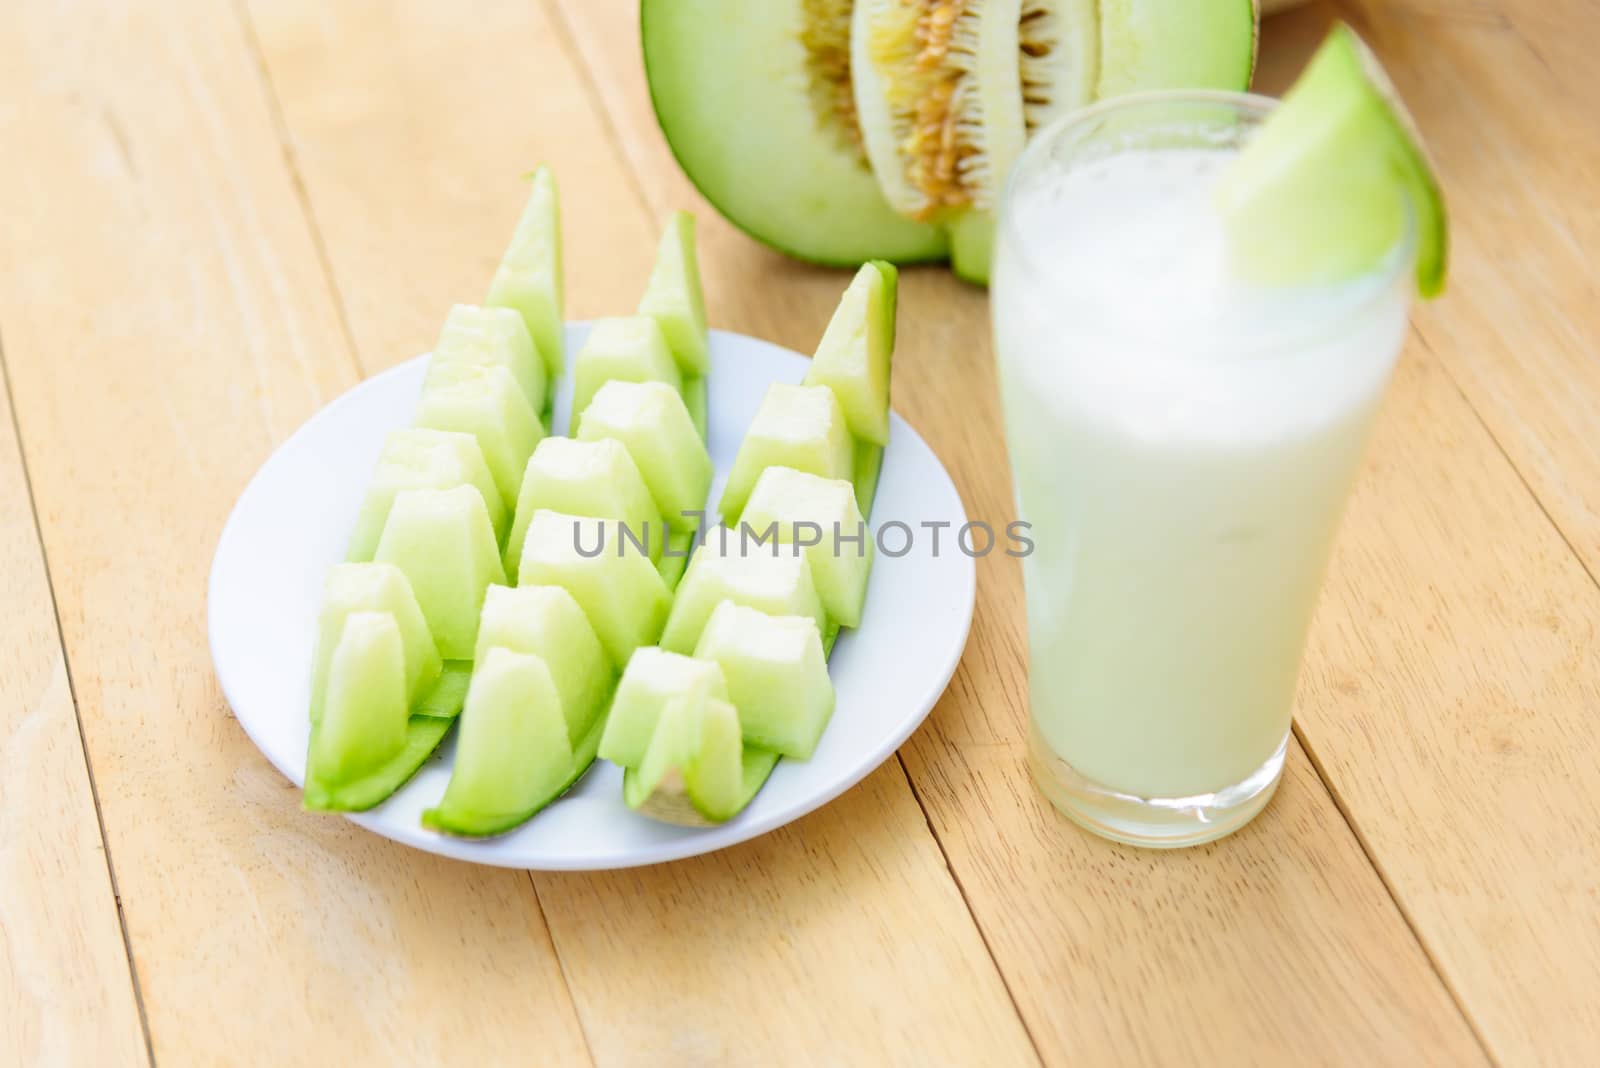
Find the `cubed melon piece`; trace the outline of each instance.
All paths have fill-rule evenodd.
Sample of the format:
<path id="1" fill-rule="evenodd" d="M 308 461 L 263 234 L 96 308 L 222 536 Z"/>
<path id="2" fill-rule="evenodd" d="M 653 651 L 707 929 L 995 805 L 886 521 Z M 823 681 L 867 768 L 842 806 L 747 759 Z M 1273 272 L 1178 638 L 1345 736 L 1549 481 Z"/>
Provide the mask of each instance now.
<path id="1" fill-rule="evenodd" d="M 714 472 L 707 449 L 695 427 L 682 396 L 665 383 L 611 381 L 602 386 L 587 406 L 578 436 L 583 441 L 610 439 L 620 442 L 634 460 L 662 516 L 672 529 L 695 530 L 700 518 L 686 513 L 703 513 Z"/>
<path id="2" fill-rule="evenodd" d="M 546 404 L 548 371 L 543 359 L 537 351 L 522 317 L 514 308 L 458 304 L 452 307 L 432 354 L 431 366 L 458 364 L 505 367 L 517 381 L 532 410 L 537 413 L 543 412 Z"/>
<path id="3" fill-rule="evenodd" d="M 554 586 L 527 586 L 515 588 L 495 585 L 489 587 L 482 609 L 474 661 L 481 664 L 490 648 L 497 647 L 539 656 L 548 668 L 566 718 L 569 742 L 575 747 L 602 711 L 617 674 L 581 607 L 565 589 Z"/>
<path id="4" fill-rule="evenodd" d="M 506 581 L 488 513 L 478 492 L 468 485 L 446 490 L 407 490 L 396 495 L 376 553 L 376 561 L 396 565 L 409 581 L 441 655 L 448 659 L 470 659 L 473 655 L 481 608 L 488 585 Z"/>
<path id="5" fill-rule="evenodd" d="M 540 509 L 618 521 L 606 528 L 609 535 L 632 538 L 632 543 L 642 546 L 653 563 L 659 561 L 667 532 L 654 501 L 635 462 L 624 445 L 612 439 L 585 441 L 553 437 L 542 440 L 527 464 L 517 502 L 516 513 L 505 553 L 508 574 L 514 583 L 526 532 L 534 513 Z"/>
<path id="6" fill-rule="evenodd" d="M 890 373 L 894 331 L 896 272 L 892 265 L 877 261 L 863 265 L 845 292 L 819 344 L 805 378 L 805 384 L 832 388 L 854 437 L 880 445 L 888 444 Z"/>
<path id="7" fill-rule="evenodd" d="M 797 386 L 777 382 L 769 387 L 738 451 L 718 508 L 724 521 L 732 524 L 739 519 L 749 495 L 762 471 L 771 466 L 786 466 L 831 479 L 850 479 L 853 473 L 853 441 L 842 411 L 831 389 L 824 386 Z"/>
<path id="8" fill-rule="evenodd" d="M 404 657 L 406 702 L 408 706 L 427 693 L 440 675 L 441 657 L 409 581 L 398 567 L 380 563 L 343 563 L 330 568 L 325 581 L 313 662 L 310 716 L 314 724 L 321 718 L 331 658 L 349 617 L 357 612 L 373 612 L 391 616 L 399 629 Z"/>
<path id="9" fill-rule="evenodd" d="M 811 756 L 833 711 L 835 698 L 816 620 L 807 617 L 771 615 L 724 600 L 712 614 L 695 649 L 695 659 L 717 663 L 728 685 L 728 698 L 738 710 L 744 741 L 800 760 Z"/>
<path id="10" fill-rule="evenodd" d="M 819 597 L 830 618 L 843 626 L 859 627 L 874 555 L 874 539 L 859 510 L 854 486 L 846 480 L 822 478 L 786 467 L 769 467 L 761 474 L 749 499 L 740 522 L 758 534 L 773 529 L 780 544 L 804 548 Z"/>
<path id="11" fill-rule="evenodd" d="M 405 747 L 409 717 L 406 661 L 401 628 L 390 612 L 358 611 L 347 615 L 328 661 L 320 721 L 314 722 L 308 756 L 307 777 L 325 785 L 336 786 L 381 767 Z"/>
<path id="12" fill-rule="evenodd" d="M 538 656 L 494 646 L 477 662 L 460 720 L 452 773 L 439 806 L 424 813 L 424 825 L 470 835 L 492 834 L 516 825 L 545 804 L 570 781 L 574 757 L 559 693 L 546 662 Z"/>
<path id="13" fill-rule="evenodd" d="M 615 521 L 541 510 L 535 512 L 529 525 L 518 570 L 520 585 L 555 585 L 567 590 L 581 607 L 614 664 L 625 664 L 637 646 L 654 644 L 661 633 L 673 596 L 648 557 L 615 538 Z"/>
<path id="14" fill-rule="evenodd" d="M 727 600 L 774 615 L 801 615 L 816 620 L 819 630 L 826 625 L 825 609 L 817 593 L 810 564 L 805 554 L 773 543 L 758 545 L 737 531 L 714 528 L 690 560 L 688 569 L 678 586 L 668 621 L 660 639 L 663 648 L 683 654 L 691 654 L 710 616 L 720 602 Z"/>
<path id="15" fill-rule="evenodd" d="M 647 646 L 636 650 L 630 659 L 617 686 L 597 755 L 624 767 L 637 767 L 641 762 L 662 710 L 669 700 L 686 697 L 699 700 L 711 697 L 727 698 L 728 691 L 719 667 L 713 663 Z"/>
<path id="16" fill-rule="evenodd" d="M 741 810 L 755 791 L 746 792 L 745 761 L 737 711 L 729 702 L 713 698 L 700 700 L 678 697 L 666 702 L 639 766 L 624 773 L 624 803 L 658 819 L 689 825 L 707 825 L 725 822 Z"/>
<path id="17" fill-rule="evenodd" d="M 518 310 L 546 366 L 549 381 L 558 378 L 564 370 L 563 336 L 564 296 L 559 200 L 555 181 L 549 169 L 541 166 L 532 174 L 530 196 L 509 245 L 491 283 L 486 304 Z"/>
<path id="18" fill-rule="evenodd" d="M 416 426 L 468 433 L 476 437 L 506 509 L 513 508 L 525 465 L 544 433 L 541 422 L 509 371 L 502 367 L 455 364 L 430 366 L 418 405 Z"/>
<path id="19" fill-rule="evenodd" d="M 575 429 L 581 428 L 583 415 L 595 394 L 609 381 L 662 382 L 681 393 L 682 378 L 657 322 L 649 316 L 635 316 L 603 319 L 596 322 L 575 360 L 571 424 Z"/>
<path id="20" fill-rule="evenodd" d="M 475 437 L 471 434 L 421 428 L 408 428 L 391 432 L 385 442 L 358 516 L 347 558 L 353 561 L 371 561 L 395 495 L 406 489 L 446 489 L 469 484 L 482 495 L 498 540 L 505 539 L 509 514 Z"/>
<path id="21" fill-rule="evenodd" d="M 677 364 L 684 375 L 705 375 L 710 368 L 707 324 L 696 253 L 694 216 L 684 211 L 676 211 L 670 219 L 660 239 L 656 261 L 638 311 L 655 319 L 659 324 Z"/>

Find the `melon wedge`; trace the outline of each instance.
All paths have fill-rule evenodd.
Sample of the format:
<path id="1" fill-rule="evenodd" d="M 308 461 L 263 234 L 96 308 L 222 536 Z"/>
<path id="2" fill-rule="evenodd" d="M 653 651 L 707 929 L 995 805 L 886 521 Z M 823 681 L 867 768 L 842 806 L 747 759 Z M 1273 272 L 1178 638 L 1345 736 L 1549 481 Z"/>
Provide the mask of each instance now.
<path id="1" fill-rule="evenodd" d="M 710 371 L 709 347 L 706 316 L 695 247 L 695 219 L 689 212 L 679 211 L 673 213 L 662 235 L 654 268 L 638 308 L 639 313 L 656 319 L 683 376 L 704 375 Z"/>
<path id="2" fill-rule="evenodd" d="M 358 613 L 378 613 L 389 617 L 398 628 L 403 652 L 406 705 L 414 703 L 433 686 L 441 671 L 441 658 L 416 597 L 404 573 L 394 565 L 378 563 L 348 563 L 332 566 L 325 580 L 312 671 L 310 716 L 313 724 L 320 720 L 331 660 L 349 617 Z"/>
<path id="3" fill-rule="evenodd" d="M 489 305 L 512 308 L 521 314 L 529 333 L 544 362 L 550 381 L 561 376 L 564 368 L 563 338 L 564 292 L 559 200 L 554 177 L 546 167 L 539 167 L 530 177 L 530 195 L 511 241 L 492 280 L 486 301 Z"/>
<path id="4" fill-rule="evenodd" d="M 388 434 L 359 513 L 347 556 L 350 561 L 371 561 L 396 493 L 409 489 L 447 489 L 470 484 L 482 496 L 498 541 L 504 539 L 508 525 L 508 512 L 474 435 L 422 428 L 409 428 Z"/>
<path id="5" fill-rule="evenodd" d="M 852 482 L 841 479 L 826 479 L 785 467 L 769 467 L 761 474 L 745 508 L 741 524 L 752 531 L 775 531 L 778 542 L 788 553 L 805 552 L 817 592 L 828 616 L 842 626 L 859 627 L 875 552 L 873 536 L 859 510 Z"/>
<path id="6" fill-rule="evenodd" d="M 451 777 L 439 805 L 423 813 L 424 826 L 465 835 L 480 836 L 500 833 L 522 823 L 560 793 L 571 780 L 574 757 L 560 696 L 546 662 L 537 656 L 492 646 L 476 665 L 461 717 Z"/>
<path id="7" fill-rule="evenodd" d="M 547 403 L 547 367 L 536 349 L 522 316 L 512 308 L 458 304 L 452 307 L 432 354 L 432 366 L 456 364 L 505 367 L 517 381 L 531 409 L 537 413 L 544 413 Z"/>
<path id="8" fill-rule="evenodd" d="M 712 613 L 722 601 L 729 601 L 774 615 L 798 615 L 813 619 L 821 630 L 827 628 L 827 615 L 816 589 L 808 557 L 772 543 L 757 547 L 751 539 L 742 539 L 740 532 L 714 528 L 691 558 L 683 579 L 679 585 L 661 639 L 662 648 L 688 655 L 693 652 Z"/>
<path id="9" fill-rule="evenodd" d="M 530 522 L 519 566 L 519 585 L 557 585 L 571 594 L 591 624 L 613 664 L 625 664 L 638 646 L 654 644 L 662 631 L 672 599 L 670 590 L 648 557 L 617 540 L 614 521 L 541 510 L 535 512 Z"/>
<path id="10" fill-rule="evenodd" d="M 362 776 L 385 763 L 404 747 L 409 716 L 404 646 L 399 625 L 388 612 L 361 611 L 348 614 L 329 659 L 320 716 L 314 723 L 306 775 L 330 784 Z"/>
<path id="11" fill-rule="evenodd" d="M 503 367 L 454 364 L 430 365 L 419 402 L 415 424 L 420 427 L 471 434 L 477 439 L 506 509 L 514 507 L 523 470 L 532 451 L 544 435 L 543 426 L 511 373 Z"/>
<path id="12" fill-rule="evenodd" d="M 482 611 L 474 662 L 481 663 L 491 647 L 538 656 L 546 666 L 561 703 L 570 745 L 577 746 L 603 712 L 617 674 L 581 607 L 565 589 L 553 586 L 508 587 L 495 585 L 488 588 Z"/>
<path id="13" fill-rule="evenodd" d="M 448 490 L 406 490 L 396 496 L 376 552 L 376 561 L 396 566 L 407 578 L 441 655 L 448 659 L 469 660 L 474 654 L 480 611 L 488 586 L 506 581 L 488 513 L 478 492 L 467 485 Z"/>
<path id="14" fill-rule="evenodd" d="M 654 500 L 628 450 L 622 443 L 608 439 L 585 441 L 553 437 L 541 441 L 526 467 L 505 555 L 508 577 L 514 582 L 527 529 L 535 512 L 541 509 L 616 521 L 607 531 L 643 547 L 653 563 L 659 563 L 667 532 Z"/>
<path id="15" fill-rule="evenodd" d="M 729 700 L 737 709 L 744 742 L 801 760 L 810 758 L 834 710 L 835 696 L 816 621 L 806 616 L 774 616 L 724 600 L 712 614 L 694 651 L 695 660 L 716 663 L 726 681 Z"/>
<path id="16" fill-rule="evenodd" d="M 646 382 L 662 382 L 682 393 L 682 375 L 656 320 L 648 316 L 637 316 L 603 319 L 596 322 L 575 361 L 572 427 L 574 432 L 581 428 L 583 416 L 596 393 L 609 381 Z"/>
<path id="17" fill-rule="evenodd" d="M 613 381 L 603 385 L 586 408 L 578 436 L 581 441 L 615 440 L 625 447 L 638 468 L 661 516 L 673 530 L 694 531 L 704 510 L 713 476 L 713 465 L 682 398 L 671 386 L 657 382 L 641 383 Z"/>
<path id="18" fill-rule="evenodd" d="M 688 826 L 709 826 L 724 822 L 741 811 L 770 774 L 778 754 L 743 747 L 737 712 L 731 704 L 714 698 L 699 702 L 677 697 L 666 704 L 640 766 L 624 771 L 624 803 L 656 819 Z"/>
<path id="19" fill-rule="evenodd" d="M 667 702 L 681 697 L 698 701 L 713 697 L 725 699 L 728 693 L 726 682 L 717 664 L 647 646 L 634 651 L 617 685 L 598 750 L 601 757 L 624 767 L 637 767 L 642 762 L 652 734 Z"/>
<path id="20" fill-rule="evenodd" d="M 876 261 L 862 266 L 844 294 L 823 335 L 803 383 L 809 386 L 827 386 L 834 392 L 853 437 L 881 446 L 888 444 L 890 372 L 895 330 L 897 271 L 891 264 Z"/>
<path id="21" fill-rule="evenodd" d="M 853 477 L 853 443 L 845 416 L 831 389 L 824 386 L 799 386 L 777 383 L 769 387 L 737 453 L 718 508 L 725 523 L 737 523 L 749 495 L 762 471 L 771 466 L 786 466 L 831 479 Z"/>

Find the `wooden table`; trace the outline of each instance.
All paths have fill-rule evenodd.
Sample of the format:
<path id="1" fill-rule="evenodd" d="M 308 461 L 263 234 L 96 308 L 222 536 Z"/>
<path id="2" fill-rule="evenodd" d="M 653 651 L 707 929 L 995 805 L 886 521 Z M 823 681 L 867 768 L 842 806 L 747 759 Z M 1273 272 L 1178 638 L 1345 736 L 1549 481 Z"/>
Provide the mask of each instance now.
<path id="1" fill-rule="evenodd" d="M 1023 768 L 1024 631 L 1015 561 L 983 560 L 972 640 L 949 692 L 897 758 L 821 812 L 755 842 L 701 859 L 610 875 L 524 874 L 451 863 L 382 841 L 337 818 L 311 816 L 230 717 L 211 672 L 204 633 L 206 568 L 224 516 L 256 465 L 313 410 L 364 376 L 426 349 L 450 303 L 480 295 L 521 204 L 518 175 L 542 159 L 562 181 L 573 317 L 630 308 L 650 266 L 658 221 L 674 206 L 698 211 L 712 323 L 810 351 L 847 276 L 782 260 L 733 231 L 692 192 L 657 134 L 642 83 L 633 6 L 620 0 L 525 0 L 472 4 L 240 0 L 236 3 L 11 3 L 0 21 L 0 590 L 0 1059 L 19 1064 L 436 1063 L 1376 1064 L 1591 1063 L 1600 1045 L 1600 468 L 1600 62 L 1600 10 L 1585 0 L 1370 0 L 1344 9 L 1378 48 L 1430 138 L 1455 210 L 1451 295 L 1419 310 L 1316 619 L 1285 783 L 1265 815 L 1229 841 L 1172 855 L 1133 851 L 1085 836 L 1041 802 Z M 982 292 L 922 268 L 905 272 L 895 402 L 948 464 L 973 516 L 1006 516 L 1010 499 Z M 1268 23 L 1262 83 L 1285 85 L 1331 14 L 1319 6 Z"/>

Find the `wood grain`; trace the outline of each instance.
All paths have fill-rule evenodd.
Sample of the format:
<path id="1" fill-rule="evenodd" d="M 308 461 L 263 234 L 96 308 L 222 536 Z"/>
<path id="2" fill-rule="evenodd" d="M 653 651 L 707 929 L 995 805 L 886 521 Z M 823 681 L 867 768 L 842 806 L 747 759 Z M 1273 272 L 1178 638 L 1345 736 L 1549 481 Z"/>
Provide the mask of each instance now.
<path id="1" fill-rule="evenodd" d="M 45 569 L 4 377 L 0 377 L 0 585 L 6 609 L 0 616 L 0 647 L 7 653 L 0 681 L 0 862 L 0 1048 L 18 1064 L 133 1064 L 147 1061 L 133 980 L 124 946 Z"/>
<path id="2" fill-rule="evenodd" d="M 792 1057 L 906 1063 L 1029 1062 L 1034 1058 L 1025 1033 L 897 763 L 802 824 L 730 854 L 608 876 L 538 876 L 534 879 L 594 1054 L 602 1063 L 776 1063 Z M 653 206 L 642 202 L 555 24 L 535 5 L 519 2 L 477 5 L 471 21 L 432 3 L 345 5 L 333 12 L 306 0 L 257 4 L 250 9 L 313 212 L 319 220 L 365 370 L 373 370 L 427 347 L 451 301 L 479 299 L 522 203 L 516 176 L 541 161 L 552 164 L 561 187 L 571 316 L 630 312 L 653 260 L 657 231 Z M 706 281 L 713 314 L 739 290 L 725 274 Z M 405 264 L 408 311 L 397 316 L 392 305 L 396 264 Z M 381 39 L 366 34 L 381 10 L 387 26 Z M 382 228 L 372 220 L 404 218 L 404 228 Z"/>
<path id="3" fill-rule="evenodd" d="M 1014 561 L 990 557 L 980 563 L 977 617 L 963 665 L 932 718 L 901 752 L 917 792 L 1046 1062 L 1205 1062 L 1230 1057 L 1256 1062 L 1481 1061 L 1483 1053 L 1313 770 L 1296 747 L 1288 781 L 1265 819 L 1231 841 L 1189 854 L 1157 857 L 1087 838 L 1041 802 L 1026 779 L 1021 746 L 1026 689 L 1020 575 Z M 657 211 L 690 203 L 701 217 L 708 281 L 740 295 L 719 305 L 720 323 L 809 351 L 836 298 L 842 276 L 781 260 L 723 223 L 682 178 L 656 130 L 636 57 L 615 44 L 632 30 L 625 5 L 560 4 L 627 155 Z M 894 380 L 896 407 L 922 431 L 950 469 L 970 514 L 995 520 L 1012 512 L 989 347 L 986 296 L 935 268 L 903 272 L 901 331 Z"/>
<path id="4" fill-rule="evenodd" d="M 204 634 L 205 576 L 212 545 L 233 498 L 274 443 L 355 378 L 353 362 L 288 172 L 244 31 L 231 8 L 199 2 L 162 5 L 30 5 L 11 13 L 0 46 L 0 137 L 13 163 L 0 170 L 0 323 L 61 619 L 157 1060 L 174 1064 L 348 1062 L 516 1061 L 533 1049 L 557 1062 L 584 1061 L 585 1047 L 536 903 L 524 876 L 454 864 L 385 843 L 341 820 L 301 812 L 296 791 L 264 761 L 228 714 L 210 672 Z M 82 922 L 101 926 L 98 954 L 121 952 L 100 900 Z M 30 676 L 46 696 L 60 665 L 44 649 Z M 88 864 L 104 867 L 88 832 L 78 829 Z M 86 1027 L 68 1001 L 54 1027 Z M 26 892 L 36 898 L 73 891 L 49 881 Z M 59 692 L 48 715 L 69 715 Z"/>

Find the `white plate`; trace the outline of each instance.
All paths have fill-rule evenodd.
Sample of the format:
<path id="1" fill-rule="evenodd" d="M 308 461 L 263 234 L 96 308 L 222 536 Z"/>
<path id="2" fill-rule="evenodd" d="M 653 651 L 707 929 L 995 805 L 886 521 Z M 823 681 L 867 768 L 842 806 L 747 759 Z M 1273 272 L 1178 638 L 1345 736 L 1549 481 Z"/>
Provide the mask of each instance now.
<path id="1" fill-rule="evenodd" d="M 751 805 L 735 819 L 716 828 L 694 829 L 659 823 L 630 811 L 621 800 L 621 769 L 599 760 L 570 792 L 521 827 L 501 837 L 476 842 L 444 836 L 421 827 L 418 815 L 442 796 L 453 758 L 453 733 L 407 785 L 384 804 L 352 819 L 381 835 L 433 853 L 504 867 L 555 870 L 620 868 L 688 857 L 747 840 L 806 814 L 842 793 L 887 759 L 922 722 L 952 676 L 968 635 L 975 593 L 975 562 L 956 548 L 954 534 L 967 521 L 960 498 L 940 462 L 911 427 L 895 415 L 871 519 L 874 529 L 897 519 L 915 532 L 910 553 L 895 558 L 880 552 L 872 572 L 863 627 L 841 633 L 829 663 L 837 692 L 836 712 L 810 761 L 783 760 Z M 209 638 L 217 676 L 237 719 L 268 759 L 297 784 L 303 783 L 308 735 L 309 665 L 325 569 L 341 559 L 383 439 L 411 421 L 427 360 L 424 355 L 371 378 L 326 406 L 277 449 L 242 493 L 220 537 L 209 581 Z M 808 362 L 788 350 L 734 333 L 712 331 L 708 415 L 709 448 L 718 472 L 713 501 L 768 384 L 800 381 Z M 572 378 L 565 376 L 556 402 L 556 432 L 564 432 Z M 588 332 L 587 324 L 569 324 L 565 336 L 569 360 Z M 946 522 L 936 554 L 924 522 Z M 884 543 L 897 552 L 903 540 L 894 529 Z"/>

